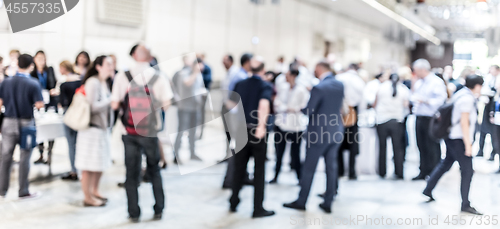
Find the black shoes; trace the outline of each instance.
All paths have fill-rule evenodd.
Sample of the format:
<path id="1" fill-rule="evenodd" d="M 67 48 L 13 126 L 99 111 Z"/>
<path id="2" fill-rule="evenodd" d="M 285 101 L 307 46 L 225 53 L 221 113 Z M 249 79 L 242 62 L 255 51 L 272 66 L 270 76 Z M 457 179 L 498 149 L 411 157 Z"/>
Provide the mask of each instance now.
<path id="1" fill-rule="evenodd" d="M 483 215 L 483 214 L 479 212 L 474 208 L 470 206 L 466 207 L 462 207 L 461 209 L 461 212 L 467 213 L 475 215 Z"/>
<path id="2" fill-rule="evenodd" d="M 297 202 L 293 202 L 291 203 L 287 203 L 283 204 L 284 207 L 298 210 L 304 211 L 306 210 L 305 206 L 301 205 L 300 206 Z"/>
<path id="3" fill-rule="evenodd" d="M 129 220 L 133 223 L 139 223 L 139 217 L 129 217 Z"/>
<path id="4" fill-rule="evenodd" d="M 331 213 L 332 211 L 331 212 L 331 207 L 329 206 L 327 206 L 323 203 L 318 206 L 326 213 Z"/>
<path id="5" fill-rule="evenodd" d="M 272 179 L 269 183 L 270 184 L 276 184 L 277 182 L 277 178 Z"/>
<path id="6" fill-rule="evenodd" d="M 411 179 L 414 181 L 421 180 L 425 180 L 426 176 L 421 174 L 419 174 L 419 175 Z"/>
<path id="7" fill-rule="evenodd" d="M 230 212 L 232 212 L 233 213 L 237 211 L 236 209 L 238 205 L 240 202 L 240 200 L 238 199 L 236 200 L 230 200 Z"/>
<path id="8" fill-rule="evenodd" d="M 274 211 L 260 210 L 262 211 L 255 212 L 253 213 L 252 218 L 258 218 L 271 216 L 276 214 L 275 213 Z"/>
<path id="9" fill-rule="evenodd" d="M 153 220 L 161 220 L 162 218 L 162 213 L 156 213 L 158 214 L 154 214 Z"/>
<path id="10" fill-rule="evenodd" d="M 350 175 L 349 178 L 349 180 L 357 180 L 357 176 L 355 175 Z"/>
<path id="11" fill-rule="evenodd" d="M 425 202 L 428 203 L 435 201 L 435 200 L 432 195 L 433 194 L 427 193 L 424 191 L 423 194 L 428 197 L 430 198 Z"/>
<path id="12" fill-rule="evenodd" d="M 79 180 L 77 174 L 71 173 L 69 173 L 61 177 L 62 180 L 71 181 L 77 181 Z"/>
<path id="13" fill-rule="evenodd" d="M 40 157 L 39 159 L 34 162 L 34 164 L 46 164 L 46 163 L 43 158 L 44 157 Z"/>

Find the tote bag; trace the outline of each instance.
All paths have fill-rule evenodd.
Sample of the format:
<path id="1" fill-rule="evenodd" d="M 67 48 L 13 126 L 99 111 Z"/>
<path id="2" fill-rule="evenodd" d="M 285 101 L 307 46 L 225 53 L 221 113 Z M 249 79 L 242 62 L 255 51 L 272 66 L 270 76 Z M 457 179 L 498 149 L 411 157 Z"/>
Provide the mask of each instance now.
<path id="1" fill-rule="evenodd" d="M 64 116 L 63 121 L 67 126 L 76 131 L 81 130 L 88 129 L 90 125 L 91 111 L 90 105 L 86 98 L 85 94 L 84 85 L 83 85 L 78 89 L 76 90 L 75 94 L 71 103 Z"/>

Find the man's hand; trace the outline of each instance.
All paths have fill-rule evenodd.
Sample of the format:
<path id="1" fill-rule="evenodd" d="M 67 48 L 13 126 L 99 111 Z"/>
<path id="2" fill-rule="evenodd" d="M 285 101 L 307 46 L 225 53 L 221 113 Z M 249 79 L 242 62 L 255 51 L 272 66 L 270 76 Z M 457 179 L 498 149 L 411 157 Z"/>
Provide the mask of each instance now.
<path id="1" fill-rule="evenodd" d="M 472 145 L 467 145 L 466 143 L 465 148 L 465 156 L 470 157 L 472 157 Z"/>
<path id="2" fill-rule="evenodd" d="M 258 126 L 256 129 L 255 133 L 255 137 L 259 139 L 260 139 L 264 138 L 266 134 L 266 130 L 265 126 Z"/>

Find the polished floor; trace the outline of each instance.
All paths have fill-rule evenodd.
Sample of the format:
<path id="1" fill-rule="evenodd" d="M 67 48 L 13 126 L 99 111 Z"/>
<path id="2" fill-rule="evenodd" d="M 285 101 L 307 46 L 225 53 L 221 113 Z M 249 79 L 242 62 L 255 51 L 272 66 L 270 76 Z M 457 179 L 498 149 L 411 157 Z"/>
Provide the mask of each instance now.
<path id="1" fill-rule="evenodd" d="M 195 229 L 202 228 L 212 229 L 225 228 L 309 228 L 486 228 L 498 228 L 498 225 L 465 215 L 466 223 L 460 222 L 460 173 L 457 163 L 442 179 L 435 190 L 436 202 L 426 204 L 421 192 L 425 186 L 425 181 L 412 182 L 410 178 L 418 174 L 418 156 L 414 144 L 410 145 L 405 166 L 405 181 L 397 181 L 390 179 L 383 180 L 368 172 L 363 172 L 357 181 L 351 181 L 343 178 L 340 183 L 339 193 L 333 207 L 334 213 L 329 215 L 323 213 L 318 207 L 322 199 L 316 196 L 325 190 L 325 177 L 321 163 L 314 181 L 306 212 L 301 212 L 283 208 L 281 204 L 295 200 L 299 190 L 294 173 L 286 166 L 277 185 L 266 185 L 265 208 L 277 211 L 275 216 L 261 219 L 251 219 L 253 188 L 245 187 L 241 194 L 242 200 L 237 213 L 228 213 L 230 191 L 220 189 L 226 168 L 224 163 L 211 165 L 224 156 L 223 135 L 220 134 L 220 126 L 213 124 L 206 127 L 203 139 L 197 141 L 197 153 L 207 162 L 188 162 L 188 153 L 181 154 L 181 159 L 186 162 L 181 169 L 171 164 L 162 173 L 167 200 L 164 218 L 160 221 L 152 221 L 154 201 L 150 184 L 144 183 L 139 187 L 142 211 L 141 222 L 137 224 L 130 223 L 127 219 L 125 191 L 116 184 L 124 180 L 123 154 L 118 131 L 113 134 L 113 156 L 115 163 L 103 176 L 101 190 L 109 199 L 109 204 L 102 208 L 83 208 L 82 203 L 83 195 L 78 182 L 68 182 L 60 180 L 57 176 L 51 179 L 44 179 L 48 174 L 47 165 L 33 165 L 30 177 L 33 181 L 30 188 L 43 194 L 39 199 L 23 201 L 16 200 L 17 180 L 17 170 L 15 165 L 10 189 L 6 200 L 0 202 L 0 228 L 48 228 L 52 229 L 81 228 L 191 228 Z M 493 174 L 498 163 L 489 162 L 482 158 L 475 158 L 474 163 L 475 169 L 470 196 L 473 205 L 488 216 L 500 215 L 500 175 Z M 53 159 L 53 174 L 60 174 L 69 170 L 65 139 L 57 139 Z M 266 175 L 269 181 L 273 176 L 274 150 L 270 149 Z M 173 158 L 168 139 L 162 139 L 169 159 Z M 430 225 L 429 218 L 438 218 L 438 226 Z M 35 151 L 32 158 L 34 161 L 39 155 Z M 392 174 L 392 167 L 390 163 L 388 174 Z M 455 224 L 452 220 L 454 215 L 458 218 Z M 398 226 L 398 220 L 404 224 Z"/>

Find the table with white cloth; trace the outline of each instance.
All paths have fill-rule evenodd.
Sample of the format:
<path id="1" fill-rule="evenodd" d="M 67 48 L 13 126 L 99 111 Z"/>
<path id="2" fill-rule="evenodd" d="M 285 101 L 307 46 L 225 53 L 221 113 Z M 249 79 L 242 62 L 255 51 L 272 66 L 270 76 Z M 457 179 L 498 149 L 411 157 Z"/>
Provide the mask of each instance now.
<path id="1" fill-rule="evenodd" d="M 63 120 L 63 116 L 57 113 L 48 111 L 50 112 L 39 113 L 35 113 L 36 135 L 37 143 L 43 143 L 43 142 L 56 139 L 56 138 L 65 137 L 65 130 Z M 52 158 L 51 154 L 48 155 L 49 177 L 52 176 L 51 166 Z"/>

